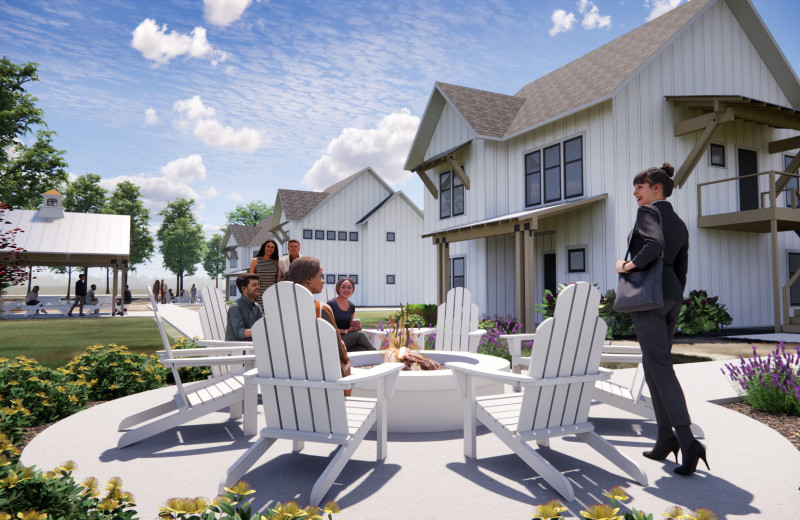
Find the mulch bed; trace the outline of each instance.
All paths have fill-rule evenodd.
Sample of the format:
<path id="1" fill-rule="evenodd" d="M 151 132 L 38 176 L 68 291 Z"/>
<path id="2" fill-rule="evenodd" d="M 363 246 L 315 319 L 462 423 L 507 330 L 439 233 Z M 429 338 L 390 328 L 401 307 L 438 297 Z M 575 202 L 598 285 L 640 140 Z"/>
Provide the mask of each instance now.
<path id="1" fill-rule="evenodd" d="M 773 429 L 785 437 L 800 451 L 800 416 L 779 415 L 766 413 L 756 410 L 748 404 L 743 402 L 734 402 L 720 405 L 748 416 L 761 422 Z"/>

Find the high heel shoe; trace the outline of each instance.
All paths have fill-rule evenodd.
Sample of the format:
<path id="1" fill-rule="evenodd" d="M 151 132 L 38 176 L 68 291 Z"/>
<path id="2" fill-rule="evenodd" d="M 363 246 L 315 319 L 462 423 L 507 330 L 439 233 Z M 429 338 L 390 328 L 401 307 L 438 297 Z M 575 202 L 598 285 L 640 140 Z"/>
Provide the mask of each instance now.
<path id="1" fill-rule="evenodd" d="M 651 450 L 641 453 L 647 458 L 658 461 L 666 459 L 671 452 L 675 457 L 675 461 L 677 462 L 679 447 L 678 439 L 673 435 L 667 441 L 660 445 L 655 445 Z"/>
<path id="2" fill-rule="evenodd" d="M 690 445 L 686 453 L 682 454 L 682 465 L 674 469 L 674 473 L 687 476 L 693 474 L 696 470 L 699 459 L 702 459 L 708 469 L 710 470 L 706 457 L 706 450 L 704 446 L 695 439 Z"/>

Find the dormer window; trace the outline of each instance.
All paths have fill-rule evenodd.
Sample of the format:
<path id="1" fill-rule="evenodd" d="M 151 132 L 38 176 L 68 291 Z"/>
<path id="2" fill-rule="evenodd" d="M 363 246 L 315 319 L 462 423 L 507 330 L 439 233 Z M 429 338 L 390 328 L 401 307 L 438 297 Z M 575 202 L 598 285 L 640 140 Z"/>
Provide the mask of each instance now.
<path id="1" fill-rule="evenodd" d="M 48 198 L 45 205 L 53 207 L 58 206 L 58 200 L 54 198 Z"/>

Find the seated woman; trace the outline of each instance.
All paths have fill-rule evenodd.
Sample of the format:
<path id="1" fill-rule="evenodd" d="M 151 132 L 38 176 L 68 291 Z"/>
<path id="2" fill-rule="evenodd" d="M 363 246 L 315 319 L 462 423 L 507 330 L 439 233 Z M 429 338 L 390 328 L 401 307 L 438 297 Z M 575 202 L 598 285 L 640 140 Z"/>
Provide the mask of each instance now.
<path id="1" fill-rule="evenodd" d="M 286 280 L 301 285 L 307 289 L 313 294 L 321 294 L 325 283 L 323 272 L 318 259 L 308 256 L 301 256 L 291 263 L 289 270 L 286 275 Z M 350 375 L 350 360 L 344 343 L 337 328 L 337 335 L 339 338 L 339 358 L 343 377 Z M 314 302 L 315 306 L 316 316 L 321 317 L 327 321 L 335 328 L 337 327 L 333 312 L 329 306 L 316 300 Z M 350 391 L 346 390 L 346 395 L 349 395 Z"/>
<path id="2" fill-rule="evenodd" d="M 336 325 L 343 341 L 347 348 L 348 352 L 375 350 L 366 334 L 361 331 L 361 326 L 360 321 L 354 321 L 353 318 L 356 307 L 349 300 L 354 291 L 354 283 L 349 277 L 342 277 L 337 282 L 335 286 L 336 297 L 326 302 L 331 308 L 336 321 Z"/>

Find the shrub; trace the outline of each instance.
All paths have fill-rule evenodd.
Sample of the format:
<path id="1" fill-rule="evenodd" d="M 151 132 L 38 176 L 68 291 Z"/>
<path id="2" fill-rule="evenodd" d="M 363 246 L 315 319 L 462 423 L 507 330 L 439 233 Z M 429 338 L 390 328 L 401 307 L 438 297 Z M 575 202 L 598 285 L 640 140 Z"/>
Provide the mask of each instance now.
<path id="1" fill-rule="evenodd" d="M 407 304 L 406 309 L 408 314 L 413 314 L 422 317 L 423 321 L 429 326 L 435 327 L 437 323 L 438 306 L 434 304 Z"/>
<path id="2" fill-rule="evenodd" d="M 614 290 L 610 288 L 601 298 L 599 306 L 599 315 L 608 325 L 606 339 L 617 339 L 623 337 L 628 337 L 636 335 L 629 313 L 620 313 L 613 310 L 613 306 L 615 302 L 616 295 Z M 543 314 L 547 317 L 552 317 L 554 314 L 558 294 L 568 286 L 564 283 L 559 284 L 555 294 L 548 290 L 543 291 L 542 304 L 538 304 L 533 307 L 535 311 Z"/>
<path id="3" fill-rule="evenodd" d="M 207 379 L 211 374 L 211 368 L 208 366 L 202 366 L 198 367 L 189 367 L 179 368 L 179 374 L 182 382 L 186 383 L 187 382 L 198 381 Z M 187 337 L 180 337 L 172 347 L 174 349 L 178 350 L 199 348 L 195 340 Z M 175 383 L 170 370 L 167 377 L 167 382 Z"/>
<path id="4" fill-rule="evenodd" d="M 787 354 L 784 344 L 780 343 L 775 350 L 764 359 L 759 356 L 754 345 L 753 350 L 753 358 L 747 359 L 740 356 L 740 362 L 738 366 L 731 363 L 724 365 L 728 370 L 728 375 L 734 383 L 742 396 L 743 400 L 758 410 L 769 413 L 778 414 L 800 415 L 800 346 L 797 347 L 796 354 Z M 726 369 L 721 369 L 724 374 Z"/>
<path id="5" fill-rule="evenodd" d="M 89 393 L 85 385 L 73 385 L 64 373 L 52 370 L 39 364 L 34 360 L 21 356 L 14 360 L 0 359 L 0 411 L 3 415 L 2 430 L 8 434 L 16 437 L 18 428 L 57 420 L 72 414 L 85 407 Z"/>
<path id="6" fill-rule="evenodd" d="M 692 290 L 688 298 L 684 299 L 677 325 L 681 332 L 688 335 L 721 331 L 721 326 L 732 324 L 732 318 L 726 310 L 726 305 L 718 303 L 718 297 L 709 297 L 707 292 L 703 290 Z"/>
<path id="7" fill-rule="evenodd" d="M 511 361 L 511 355 L 508 349 L 506 340 L 500 338 L 500 335 L 521 333 L 523 329 L 522 324 L 514 317 L 509 316 L 489 315 L 480 315 L 479 328 L 487 330 L 487 333 L 482 336 L 478 349 L 478 353 L 500 357 Z"/>
<path id="8" fill-rule="evenodd" d="M 129 352 L 126 347 L 111 344 L 107 346 L 98 345 L 87 348 L 87 352 L 75 358 L 59 370 L 64 374 L 77 386 L 85 385 L 88 389 L 90 400 L 109 400 L 165 386 L 166 371 L 156 355 L 144 355 Z"/>

